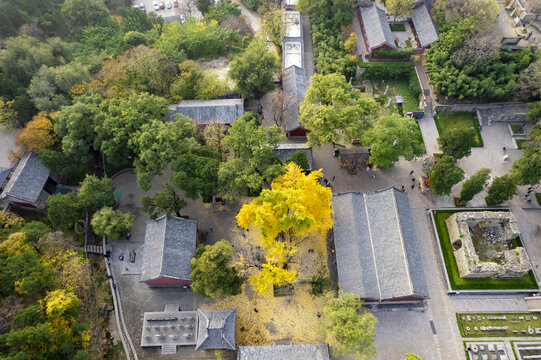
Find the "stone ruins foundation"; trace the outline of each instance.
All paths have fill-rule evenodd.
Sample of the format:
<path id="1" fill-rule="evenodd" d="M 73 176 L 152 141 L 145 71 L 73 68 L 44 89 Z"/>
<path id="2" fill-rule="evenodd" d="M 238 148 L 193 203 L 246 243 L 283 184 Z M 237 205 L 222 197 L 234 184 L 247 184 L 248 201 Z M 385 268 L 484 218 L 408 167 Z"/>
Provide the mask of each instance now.
<path id="1" fill-rule="evenodd" d="M 510 212 L 492 211 L 484 211 L 482 212 L 458 212 L 449 217 L 446 221 L 449 234 L 454 250 L 454 254 L 461 278 L 508 277 L 522 277 L 532 268 L 527 254 L 523 247 L 516 247 L 513 240 L 521 235 L 514 214 Z"/>

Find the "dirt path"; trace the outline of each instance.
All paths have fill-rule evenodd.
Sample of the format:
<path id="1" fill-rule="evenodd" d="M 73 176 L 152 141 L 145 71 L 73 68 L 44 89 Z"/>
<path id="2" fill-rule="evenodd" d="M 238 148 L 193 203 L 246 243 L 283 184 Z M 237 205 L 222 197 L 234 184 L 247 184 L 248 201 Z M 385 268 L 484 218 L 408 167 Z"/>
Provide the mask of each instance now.
<path id="1" fill-rule="evenodd" d="M 253 30 L 255 34 L 256 33 L 258 32 L 260 28 L 260 24 L 259 15 L 255 12 L 250 10 L 243 4 L 241 0 L 233 0 L 233 2 L 239 5 L 241 12 L 241 14 L 245 17 L 247 22 Z"/>

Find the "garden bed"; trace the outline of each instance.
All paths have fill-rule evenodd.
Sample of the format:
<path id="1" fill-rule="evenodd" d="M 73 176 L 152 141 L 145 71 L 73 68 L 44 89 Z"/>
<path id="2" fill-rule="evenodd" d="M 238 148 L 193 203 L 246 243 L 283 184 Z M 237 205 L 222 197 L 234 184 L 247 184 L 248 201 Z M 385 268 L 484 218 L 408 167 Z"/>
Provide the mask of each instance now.
<path id="1" fill-rule="evenodd" d="M 479 129 L 479 122 L 475 113 L 471 112 L 455 112 L 450 114 L 445 114 L 441 113 L 434 117 L 439 134 L 441 135 L 445 130 L 453 128 L 473 128 L 476 133 L 476 141 L 473 147 L 482 147 L 484 146 L 482 138 Z"/>
<path id="2" fill-rule="evenodd" d="M 462 337 L 468 338 L 479 337 L 530 337 L 541 336 L 534 330 L 537 328 L 541 329 L 541 320 L 539 314 L 531 313 L 457 313 L 456 316 L 459 329 Z M 481 330 L 481 327 L 490 327 L 502 327 L 507 326 L 508 330 Z"/>
<path id="3" fill-rule="evenodd" d="M 517 148 L 518 149 L 522 149 L 523 147 L 524 142 L 528 141 L 526 140 L 528 139 L 517 139 L 513 140 L 515 141 Z"/>
<path id="4" fill-rule="evenodd" d="M 537 201 L 540 206 L 541 204 L 541 193 L 535 193 L 535 196 Z"/>
<path id="5" fill-rule="evenodd" d="M 465 210 L 433 210 L 432 212 L 442 254 L 451 290 L 521 290 L 525 289 L 538 290 L 537 282 L 532 270 L 531 270 L 524 276 L 520 278 L 488 278 L 464 279 L 460 277 L 458 267 L 454 256 L 453 249 L 449 236 L 446 223 L 446 219 L 456 212 L 473 211 L 486 211 L 487 209 L 469 209 Z M 520 239 L 516 239 L 516 246 L 522 246 Z M 497 211 L 509 211 L 504 208 Z"/>
<path id="6" fill-rule="evenodd" d="M 511 132 L 513 135 L 521 135 L 525 133 L 523 125 L 516 124 L 510 124 Z"/>
<path id="7" fill-rule="evenodd" d="M 392 32 L 405 32 L 406 30 L 405 25 L 402 23 L 396 23 L 394 24 L 389 24 Z"/>

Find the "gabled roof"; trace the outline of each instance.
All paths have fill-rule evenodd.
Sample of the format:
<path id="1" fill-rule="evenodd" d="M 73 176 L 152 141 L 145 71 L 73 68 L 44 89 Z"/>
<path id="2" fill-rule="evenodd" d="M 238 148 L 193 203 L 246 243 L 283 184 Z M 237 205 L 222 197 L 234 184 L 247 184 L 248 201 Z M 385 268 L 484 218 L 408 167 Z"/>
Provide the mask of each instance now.
<path id="1" fill-rule="evenodd" d="M 330 358 L 327 344 L 304 344 L 302 345 L 283 345 L 261 346 L 240 346 L 238 350 L 238 360 L 329 360 Z"/>
<path id="2" fill-rule="evenodd" d="M 424 4 L 412 10 L 411 18 L 420 43 L 421 47 L 425 47 L 430 45 L 435 42 L 439 39 L 438 33 L 427 9 Z"/>
<path id="3" fill-rule="evenodd" d="M 244 112 L 244 99 L 214 99 L 212 100 L 183 100 L 176 104 L 169 104 L 169 112 L 166 117 L 168 121 L 173 121 L 176 114 L 181 113 L 193 119 L 196 124 L 208 124 L 214 121 L 225 124 L 233 124 L 237 118 L 243 116 Z"/>
<path id="4" fill-rule="evenodd" d="M 384 10 L 375 4 L 369 7 L 361 7 L 360 10 L 364 28 L 370 50 L 385 44 L 389 45 L 390 47 L 395 48 L 394 39 L 387 19 L 385 10 Z"/>
<path id="5" fill-rule="evenodd" d="M 236 309 L 218 310 L 204 310 L 198 309 L 198 335 L 196 347 L 196 350 L 227 349 L 232 350 L 236 349 L 235 333 L 236 321 Z"/>
<path id="6" fill-rule="evenodd" d="M 312 148 L 305 143 L 282 143 L 273 151 L 279 158 L 283 162 L 293 156 L 296 152 L 303 151 L 306 153 L 307 158 L 310 172 L 313 168 L 313 159 Z"/>
<path id="7" fill-rule="evenodd" d="M 0 190 L 2 190 L 2 186 L 11 172 L 12 168 L 10 168 L 0 167 Z"/>
<path id="8" fill-rule="evenodd" d="M 141 280 L 145 281 L 163 276 L 165 277 L 182 280 L 191 280 L 190 276 L 191 272 L 190 263 L 192 257 L 195 251 L 197 236 L 197 221 L 195 220 L 172 217 L 168 217 L 164 215 L 156 220 L 147 221 L 146 226 L 143 255 L 143 261 L 141 275 Z"/>
<path id="9" fill-rule="evenodd" d="M 373 193 L 363 194 L 355 192 L 350 192 L 334 196 L 332 200 L 334 215 L 334 236 L 338 275 L 342 291 L 354 293 L 364 299 L 387 300 L 411 296 L 427 298 L 428 294 L 407 194 L 394 188 L 388 188 Z"/>
<path id="10" fill-rule="evenodd" d="M 306 74 L 305 70 L 296 66 L 292 66 L 282 71 L 282 85 L 284 96 L 284 103 L 287 102 L 287 106 L 284 116 L 285 131 L 291 131 L 302 127 L 299 120 L 299 104 L 304 100 L 307 84 Z"/>
<path id="11" fill-rule="evenodd" d="M 21 159 L 0 196 L 0 199 L 4 199 L 10 197 L 18 199 L 32 204 L 36 203 L 43 188 L 50 174 L 49 169 L 42 164 L 37 154 L 33 153 L 26 153 Z"/>

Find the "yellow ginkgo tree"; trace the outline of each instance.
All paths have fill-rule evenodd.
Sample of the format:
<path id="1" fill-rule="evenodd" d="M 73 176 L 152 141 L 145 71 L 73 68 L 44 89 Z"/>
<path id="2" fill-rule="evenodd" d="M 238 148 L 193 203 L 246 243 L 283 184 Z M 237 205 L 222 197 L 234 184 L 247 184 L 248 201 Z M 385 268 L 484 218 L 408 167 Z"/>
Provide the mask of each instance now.
<path id="1" fill-rule="evenodd" d="M 308 175 L 296 164 L 292 162 L 285 166 L 285 173 L 274 180 L 271 185 L 271 189 L 264 189 L 260 195 L 249 204 L 244 204 L 237 217 L 238 225 L 246 229 L 253 225 L 258 225 L 261 230 L 262 242 L 265 249 L 267 262 L 260 273 L 250 279 L 258 292 L 268 292 L 270 284 L 291 283 L 295 281 L 296 275 L 294 268 L 287 268 L 287 262 L 296 250 L 294 241 L 298 236 L 302 236 L 312 231 L 325 231 L 330 229 L 333 223 L 332 218 L 331 201 L 332 193 L 330 189 L 322 186 L 318 181 L 322 176 L 321 170 L 315 171 Z"/>

